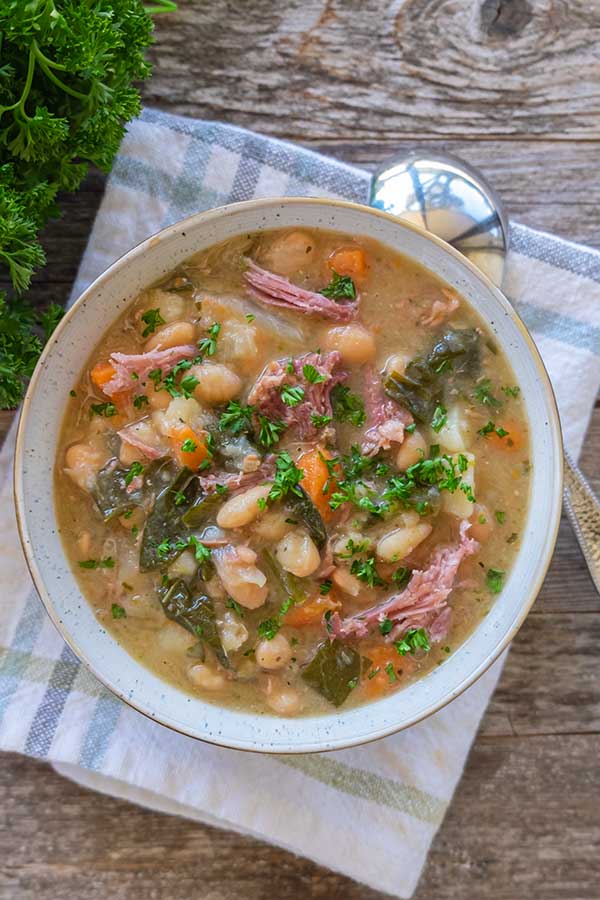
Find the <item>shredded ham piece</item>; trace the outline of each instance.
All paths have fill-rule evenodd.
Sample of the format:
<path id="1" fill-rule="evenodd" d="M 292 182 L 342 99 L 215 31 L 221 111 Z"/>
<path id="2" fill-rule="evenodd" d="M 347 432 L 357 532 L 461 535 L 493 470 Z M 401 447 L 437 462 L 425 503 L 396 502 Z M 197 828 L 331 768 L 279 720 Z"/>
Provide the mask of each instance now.
<path id="1" fill-rule="evenodd" d="M 199 477 L 200 484 L 205 491 L 214 491 L 216 484 L 226 485 L 231 493 L 241 489 L 246 489 L 261 483 L 272 478 L 275 472 L 275 456 L 270 453 L 262 462 L 258 469 L 252 472 L 230 473 L 226 472 L 214 473 Z"/>
<path id="2" fill-rule="evenodd" d="M 360 613 L 342 620 L 337 612 L 330 618 L 331 634 L 341 639 L 366 637 L 370 629 L 387 618 L 395 624 L 389 638 L 395 640 L 411 628 L 427 628 L 431 641 L 441 640 L 448 631 L 451 611 L 447 604 L 447 599 L 452 590 L 458 569 L 463 560 L 477 552 L 480 543 L 466 535 L 471 524 L 466 520 L 462 520 L 459 531 L 459 540 L 457 544 L 436 550 L 428 567 L 414 572 L 405 590 Z"/>
<path id="3" fill-rule="evenodd" d="M 139 450 L 145 456 L 149 459 L 159 459 L 165 455 L 165 451 L 152 446 L 137 436 L 134 430 L 130 427 L 126 427 L 117 432 L 122 441 Z"/>
<path id="4" fill-rule="evenodd" d="M 347 372 L 338 368 L 341 361 L 341 355 L 337 350 L 321 354 L 309 353 L 292 360 L 294 372 L 287 373 L 288 360 L 271 361 L 257 380 L 248 397 L 248 403 L 257 407 L 258 411 L 270 419 L 284 422 L 287 427 L 295 426 L 299 440 L 309 440 L 319 435 L 321 430 L 312 423 L 312 414 L 332 416 L 331 391 L 335 385 L 346 380 L 348 376 Z M 285 405 L 281 397 L 281 387 L 285 384 L 292 386 L 301 386 L 304 391 L 304 398 L 294 406 Z M 302 371 L 306 365 L 312 365 L 325 380 L 314 384 L 307 381 Z"/>
<path id="5" fill-rule="evenodd" d="M 445 301 L 439 300 L 435 300 L 432 305 L 430 312 L 421 318 L 421 324 L 426 326 L 435 327 L 439 325 L 447 319 L 460 305 L 458 298 L 452 291 L 442 288 L 442 293 L 445 297 Z"/>
<path id="6" fill-rule="evenodd" d="M 114 367 L 115 373 L 111 379 L 102 387 L 102 392 L 108 396 L 112 396 L 118 392 L 131 389 L 133 384 L 132 373 L 137 374 L 139 383 L 145 381 L 151 371 L 158 369 L 162 370 L 163 375 L 171 371 L 175 365 L 185 359 L 191 359 L 197 355 L 198 349 L 194 344 L 176 346 L 165 350 L 154 350 L 139 354 L 127 354 L 116 352 L 111 354 L 110 361 Z"/>
<path id="7" fill-rule="evenodd" d="M 412 423 L 413 419 L 412 415 L 392 400 L 384 395 L 380 374 L 371 368 L 365 369 L 364 387 L 365 409 L 367 417 L 366 430 L 362 445 L 362 453 L 368 456 L 374 455 L 381 449 L 390 449 L 391 443 L 403 443 L 406 426 Z"/>
<path id="8" fill-rule="evenodd" d="M 251 260 L 244 275 L 248 288 L 248 293 L 257 300 L 267 305 L 277 306 L 301 312 L 310 315 L 319 315 L 338 322 L 349 322 L 356 317 L 358 310 L 358 301 L 339 303 L 321 294 L 307 290 L 293 284 L 287 279 L 261 268 Z"/>

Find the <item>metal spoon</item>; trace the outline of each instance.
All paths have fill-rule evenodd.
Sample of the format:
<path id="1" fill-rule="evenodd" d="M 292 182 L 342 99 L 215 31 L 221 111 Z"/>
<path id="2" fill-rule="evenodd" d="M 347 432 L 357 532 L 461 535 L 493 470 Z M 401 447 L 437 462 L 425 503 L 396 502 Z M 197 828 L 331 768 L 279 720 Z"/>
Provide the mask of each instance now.
<path id="1" fill-rule="evenodd" d="M 479 172 L 460 159 L 447 154 L 436 153 L 424 148 L 416 148 L 410 152 L 390 160 L 375 173 L 371 184 L 370 205 L 409 220 L 423 227 L 449 243 L 465 255 L 487 275 L 497 286 L 501 287 L 509 239 L 508 222 L 499 197 Z M 575 533 L 596 588 L 600 593 L 600 503 L 584 476 L 565 450 L 564 508 Z"/>

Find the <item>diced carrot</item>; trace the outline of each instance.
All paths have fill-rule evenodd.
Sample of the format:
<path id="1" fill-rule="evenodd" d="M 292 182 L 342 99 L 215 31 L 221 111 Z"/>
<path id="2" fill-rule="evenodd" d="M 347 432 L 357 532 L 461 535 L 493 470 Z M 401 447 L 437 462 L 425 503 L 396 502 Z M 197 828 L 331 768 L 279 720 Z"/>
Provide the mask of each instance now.
<path id="1" fill-rule="evenodd" d="M 313 502 L 324 520 L 328 520 L 333 514 L 329 503 L 330 496 L 336 489 L 336 482 L 334 477 L 330 476 L 326 460 L 332 459 L 331 454 L 324 448 L 319 446 L 301 455 L 297 464 L 304 472 L 304 477 L 301 482 L 302 486 Z"/>
<path id="2" fill-rule="evenodd" d="M 318 624 L 321 620 L 327 611 L 333 611 L 341 608 L 341 603 L 331 591 L 326 595 L 319 595 L 313 599 L 310 599 L 300 605 L 294 606 L 285 614 L 285 624 L 294 627 L 299 627 Z"/>
<path id="3" fill-rule="evenodd" d="M 115 373 L 115 367 L 109 362 L 99 362 L 91 369 L 90 374 L 91 379 L 94 385 L 102 391 L 103 386 L 112 379 Z"/>
<path id="4" fill-rule="evenodd" d="M 360 248 L 351 248 L 347 247 L 338 249 L 331 254 L 328 260 L 328 267 L 339 275 L 348 276 L 355 280 L 360 280 L 366 275 L 367 265 L 365 252 Z"/>
<path id="5" fill-rule="evenodd" d="M 115 373 L 113 365 L 109 362 L 99 362 L 90 370 L 90 377 L 93 384 L 97 389 L 104 393 L 103 387 L 111 380 Z M 121 391 L 110 395 L 111 402 L 121 409 L 130 399 L 130 391 Z M 106 393 L 105 396 L 110 396 Z"/>
<path id="6" fill-rule="evenodd" d="M 406 674 L 413 671 L 415 663 L 409 656 L 400 656 L 392 645 L 383 645 L 364 648 L 360 650 L 362 656 L 372 660 L 372 665 L 364 676 L 361 683 L 365 694 L 372 699 L 381 696 L 394 688 L 399 680 Z"/>
<path id="7" fill-rule="evenodd" d="M 197 433 L 190 426 L 182 424 L 169 433 L 169 439 L 173 454 L 181 466 L 186 466 L 195 472 L 208 456 L 208 450 L 205 441 L 205 432 Z M 186 441 L 189 441 L 193 449 L 182 449 Z"/>
<path id="8" fill-rule="evenodd" d="M 523 448 L 525 441 L 525 436 L 521 426 L 514 420 L 508 420 L 501 422 L 496 422 L 497 427 L 502 427 L 508 434 L 501 438 L 495 431 L 491 432 L 487 438 L 494 447 L 500 449 L 508 451 L 515 451 Z"/>

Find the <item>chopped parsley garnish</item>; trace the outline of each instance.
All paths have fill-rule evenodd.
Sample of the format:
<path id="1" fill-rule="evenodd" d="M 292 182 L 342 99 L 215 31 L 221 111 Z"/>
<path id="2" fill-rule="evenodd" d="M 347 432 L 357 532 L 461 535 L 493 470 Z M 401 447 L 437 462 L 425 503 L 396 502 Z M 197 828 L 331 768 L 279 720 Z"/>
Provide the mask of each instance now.
<path id="1" fill-rule="evenodd" d="M 286 428 L 285 422 L 277 421 L 272 421 L 262 414 L 258 414 L 259 430 L 258 439 L 260 444 L 264 447 L 268 449 L 278 442 L 283 432 Z"/>
<path id="2" fill-rule="evenodd" d="M 473 395 L 476 400 L 483 405 L 494 408 L 498 408 L 503 404 L 491 393 L 491 382 L 489 378 L 485 378 L 476 385 L 473 391 Z"/>
<path id="3" fill-rule="evenodd" d="M 259 623 L 257 631 L 259 638 L 267 640 L 272 640 L 276 635 L 281 627 L 280 623 L 276 618 L 272 617 Z"/>
<path id="4" fill-rule="evenodd" d="M 298 405 L 304 398 L 305 394 L 304 389 L 300 386 L 293 387 L 285 384 L 281 388 L 281 398 L 284 404 L 290 407 Z"/>
<path id="5" fill-rule="evenodd" d="M 326 381 L 328 376 L 319 373 L 315 366 L 306 363 L 303 367 L 303 373 L 304 377 L 309 383 L 314 384 L 321 383 Z"/>
<path id="6" fill-rule="evenodd" d="M 404 655 L 409 652 L 412 654 L 418 649 L 423 649 L 425 652 L 429 652 L 431 648 L 427 632 L 423 627 L 418 629 L 409 629 L 400 640 L 394 642 L 394 646 L 400 655 Z"/>
<path id="7" fill-rule="evenodd" d="M 369 680 L 373 679 L 381 670 L 380 667 L 377 667 L 371 671 L 367 676 Z"/>
<path id="8" fill-rule="evenodd" d="M 375 557 L 369 557 L 364 560 L 354 559 L 350 568 L 350 573 L 371 587 L 385 584 L 378 574 L 376 568 L 376 562 Z"/>
<path id="9" fill-rule="evenodd" d="M 338 554 L 339 558 L 343 559 L 350 558 L 355 555 L 359 555 L 368 551 L 371 545 L 371 541 L 369 539 L 356 543 L 352 537 L 347 542 L 345 548 L 347 552 Z"/>
<path id="10" fill-rule="evenodd" d="M 145 405 L 149 404 L 148 397 L 143 394 L 135 397 L 133 401 L 133 404 L 136 409 L 141 409 Z"/>
<path id="11" fill-rule="evenodd" d="M 244 617 L 244 613 L 242 608 L 239 603 L 232 598 L 228 597 L 226 602 L 226 606 L 231 609 L 239 616 L 242 618 Z"/>
<path id="12" fill-rule="evenodd" d="M 431 423 L 432 428 L 437 434 L 443 428 L 447 421 L 447 411 L 445 407 L 441 405 L 437 405 L 435 409 Z"/>
<path id="13" fill-rule="evenodd" d="M 276 471 L 274 481 L 271 487 L 268 497 L 269 501 L 275 501 L 283 499 L 290 493 L 302 496 L 298 486 L 299 482 L 304 478 L 304 471 L 296 466 L 288 452 L 284 451 L 279 453 L 276 459 Z"/>
<path id="14" fill-rule="evenodd" d="M 190 548 L 194 553 L 196 561 L 202 564 L 209 561 L 211 556 L 211 550 L 198 538 L 194 535 L 190 535 L 185 539 L 181 539 L 172 544 L 167 538 L 157 546 L 157 555 L 161 558 L 167 557 L 172 550 L 182 551 Z"/>
<path id="15" fill-rule="evenodd" d="M 132 372 L 131 374 L 131 378 L 134 380 L 139 380 L 139 376 L 137 372 Z"/>
<path id="16" fill-rule="evenodd" d="M 332 582 L 329 578 L 320 583 L 319 589 L 321 595 L 326 595 L 330 593 L 332 586 Z"/>
<path id="17" fill-rule="evenodd" d="M 323 415 L 312 413 L 311 416 L 311 422 L 315 428 L 322 428 L 326 426 L 332 422 L 332 417 L 327 415 Z"/>
<path id="18" fill-rule="evenodd" d="M 111 417 L 117 414 L 116 406 L 110 402 L 101 402 L 103 403 L 91 404 L 90 410 L 90 415 L 96 415 L 104 417 Z"/>
<path id="19" fill-rule="evenodd" d="M 125 512 L 124 511 L 123 517 L 124 519 L 128 519 L 132 517 L 133 513 L 133 509 L 130 509 Z"/>
<path id="20" fill-rule="evenodd" d="M 163 559 L 168 556 L 171 551 L 171 544 L 168 539 L 164 539 L 156 548 L 156 553 L 159 559 Z"/>
<path id="21" fill-rule="evenodd" d="M 153 382 L 155 387 L 155 391 L 158 391 L 162 389 L 161 383 L 162 381 L 162 371 L 161 367 L 156 369 L 152 370 L 148 373 L 148 378 Z"/>
<path id="22" fill-rule="evenodd" d="M 334 300 L 345 299 L 355 300 L 356 296 L 356 290 L 355 285 L 351 277 L 346 275 L 340 275 L 333 270 L 330 283 L 319 291 L 322 295 Z"/>
<path id="23" fill-rule="evenodd" d="M 514 532 L 506 539 L 506 543 L 511 544 L 517 541 L 518 537 L 518 533 Z"/>
<path id="24" fill-rule="evenodd" d="M 114 568 L 115 564 L 114 559 L 110 556 L 99 560 L 95 559 L 88 559 L 79 562 L 79 566 L 84 569 L 93 570 L 103 568 Z"/>
<path id="25" fill-rule="evenodd" d="M 186 497 L 183 491 L 176 491 L 174 497 L 174 502 L 175 506 L 180 506 L 186 501 Z"/>
<path id="26" fill-rule="evenodd" d="M 138 461 L 134 461 L 129 468 L 124 477 L 125 483 L 128 487 L 130 485 L 134 478 L 140 475 L 144 472 L 144 466 Z"/>
<path id="27" fill-rule="evenodd" d="M 357 427 L 362 427 L 366 421 L 366 417 L 363 400 L 357 395 L 352 393 L 348 387 L 337 383 L 331 392 L 331 399 L 333 411 L 333 415 L 336 420 L 342 422 L 348 422 Z"/>
<path id="28" fill-rule="evenodd" d="M 354 677 L 347 682 L 347 684 L 350 690 L 352 690 L 356 688 L 359 680 L 357 676 Z"/>
<path id="29" fill-rule="evenodd" d="M 483 525 L 487 523 L 487 518 L 482 514 L 481 513 L 478 517 L 478 522 Z"/>
<path id="30" fill-rule="evenodd" d="M 72 388 L 69 392 L 70 397 L 75 398 L 77 395 L 76 391 L 73 389 Z"/>
<path id="31" fill-rule="evenodd" d="M 499 524 L 504 524 L 504 523 L 506 519 L 506 514 L 504 511 L 496 510 L 494 514 L 494 515 L 496 519 Z"/>
<path id="32" fill-rule="evenodd" d="M 405 432 L 408 434 L 412 434 L 416 431 L 416 427 L 417 427 L 415 422 L 413 422 L 405 427 Z"/>
<path id="33" fill-rule="evenodd" d="M 482 428 L 477 431 L 478 435 L 485 437 L 494 432 L 498 437 L 502 438 L 507 436 L 510 433 L 501 427 L 495 425 L 493 421 L 489 420 Z"/>
<path id="34" fill-rule="evenodd" d="M 505 575 L 505 571 L 493 568 L 489 568 L 486 574 L 486 582 L 487 586 L 492 593 L 496 594 L 501 592 Z"/>
<path id="35" fill-rule="evenodd" d="M 234 435 L 238 435 L 246 433 L 251 430 L 252 424 L 252 416 L 256 408 L 250 405 L 244 406 L 236 401 L 230 401 L 219 419 L 219 428 L 230 432 Z"/>
<path id="36" fill-rule="evenodd" d="M 294 604 L 294 600 L 290 597 L 283 601 L 278 612 L 278 616 L 281 618 L 284 617 L 289 610 Z"/>
<path id="37" fill-rule="evenodd" d="M 149 309 L 142 314 L 141 319 L 146 326 L 142 332 L 142 337 L 146 338 L 155 331 L 157 327 L 166 323 L 162 316 L 158 307 L 154 309 Z"/>
<path id="38" fill-rule="evenodd" d="M 137 525 L 133 525 L 133 526 L 131 529 L 131 533 L 134 538 L 137 537 L 137 536 L 139 532 L 139 528 Z"/>
<path id="39" fill-rule="evenodd" d="M 181 451 L 185 453 L 192 453 L 197 450 L 198 446 L 196 442 L 190 438 L 186 438 L 181 445 Z"/>
<path id="40" fill-rule="evenodd" d="M 229 492 L 229 487 L 225 484 L 215 484 L 215 491 L 218 495 L 222 496 L 226 496 Z"/>
<path id="41" fill-rule="evenodd" d="M 208 356 L 214 356 L 217 348 L 217 340 L 221 330 L 221 325 L 215 322 L 207 331 L 208 336 L 199 342 L 199 354 L 201 358 Z"/>
<path id="42" fill-rule="evenodd" d="M 385 670 L 388 676 L 389 682 L 390 683 L 397 681 L 397 677 L 392 663 L 390 662 L 385 666 Z"/>
<path id="43" fill-rule="evenodd" d="M 515 399 L 519 397 L 520 393 L 520 386 L 505 386 L 501 388 L 503 393 L 507 396 Z"/>
<path id="44" fill-rule="evenodd" d="M 290 375 L 295 373 L 295 369 L 293 360 L 291 359 L 290 358 L 286 364 L 285 369 L 286 373 Z"/>
<path id="45" fill-rule="evenodd" d="M 252 323 L 256 318 L 257 317 L 253 314 L 246 314 L 246 316 L 245 317 L 248 323 Z"/>
<path id="46" fill-rule="evenodd" d="M 392 580 L 396 585 L 400 589 L 404 588 L 408 583 L 412 575 L 412 570 L 407 567 L 399 567 L 392 575 Z"/>
<path id="47" fill-rule="evenodd" d="M 382 635 L 388 635 L 392 631 L 393 623 L 390 619 L 386 618 L 379 623 L 379 630 Z"/>
<path id="48" fill-rule="evenodd" d="M 113 620 L 114 619 L 119 619 L 127 617 L 126 610 L 122 606 L 116 603 L 112 603 L 111 610 Z"/>

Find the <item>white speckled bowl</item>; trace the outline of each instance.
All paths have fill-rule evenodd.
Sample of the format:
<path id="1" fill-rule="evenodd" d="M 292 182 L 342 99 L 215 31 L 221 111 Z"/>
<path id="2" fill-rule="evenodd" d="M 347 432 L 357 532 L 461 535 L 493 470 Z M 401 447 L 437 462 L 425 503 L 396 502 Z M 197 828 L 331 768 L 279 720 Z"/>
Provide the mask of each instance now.
<path id="1" fill-rule="evenodd" d="M 152 237 L 118 260 L 86 290 L 62 321 L 47 346 L 31 380 L 20 419 L 15 466 L 15 495 L 21 538 L 33 579 L 50 617 L 66 641 L 93 673 L 122 700 L 164 725 L 194 737 L 233 748 L 281 753 L 321 751 L 358 745 L 403 729 L 438 710 L 475 681 L 492 663 L 518 631 L 540 588 L 554 548 L 561 508 L 562 482 L 562 453 L 560 427 L 552 389 L 538 353 L 523 324 L 502 294 L 468 261 L 448 245 L 417 228 L 381 212 L 350 203 L 288 198 L 240 203 L 190 217 Z M 235 712 L 186 695 L 139 664 L 105 630 L 82 595 L 63 553 L 54 507 L 53 472 L 65 401 L 98 339 L 140 290 L 157 280 L 196 251 L 239 234 L 268 228 L 292 226 L 320 227 L 375 238 L 426 266 L 463 294 L 485 319 L 509 358 L 522 389 L 531 426 L 532 446 L 531 504 L 519 555 L 499 599 L 468 640 L 440 667 L 407 688 L 377 702 L 349 710 L 335 710 L 324 716 L 289 719 Z"/>

